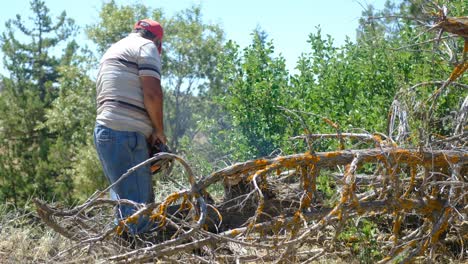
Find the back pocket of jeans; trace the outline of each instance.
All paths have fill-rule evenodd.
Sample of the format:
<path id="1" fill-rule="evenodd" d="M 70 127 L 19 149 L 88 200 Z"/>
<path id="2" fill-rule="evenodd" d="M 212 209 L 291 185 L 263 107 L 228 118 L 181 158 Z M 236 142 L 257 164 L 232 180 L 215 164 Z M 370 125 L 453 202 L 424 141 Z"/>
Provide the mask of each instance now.
<path id="1" fill-rule="evenodd" d="M 110 131 L 107 129 L 103 129 L 99 131 L 97 135 L 97 140 L 100 142 L 109 142 L 113 140 L 111 131 Z"/>

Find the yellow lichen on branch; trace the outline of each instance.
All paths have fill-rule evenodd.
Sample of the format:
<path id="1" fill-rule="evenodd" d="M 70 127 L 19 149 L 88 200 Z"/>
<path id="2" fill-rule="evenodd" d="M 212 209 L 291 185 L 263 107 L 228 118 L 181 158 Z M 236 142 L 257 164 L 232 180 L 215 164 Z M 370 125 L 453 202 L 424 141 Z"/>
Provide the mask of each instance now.
<path id="1" fill-rule="evenodd" d="M 172 193 L 160 203 L 154 203 L 123 220 L 116 227 L 117 234 L 122 234 L 129 224 L 136 223 L 143 215 L 150 215 L 150 221 L 159 221 L 162 230 L 174 229 L 165 241 L 146 248 L 142 251 L 129 251 L 111 259 L 123 261 L 131 258 L 133 262 L 143 262 L 163 256 L 167 258 L 175 254 L 183 255 L 195 249 L 210 245 L 215 248 L 231 243 L 237 243 L 249 247 L 280 251 L 284 254 L 297 250 L 296 245 L 306 245 L 312 243 L 311 236 L 339 243 L 344 240 L 351 246 L 356 243 L 362 243 L 362 236 L 351 235 L 349 239 L 335 240 L 353 219 L 364 219 L 368 222 L 374 219 L 389 219 L 390 228 L 380 229 L 378 225 L 371 225 L 373 229 L 369 234 L 377 233 L 394 245 L 389 249 L 382 249 L 391 261 L 403 256 L 412 259 L 435 247 L 450 230 L 457 215 L 455 209 L 467 194 L 459 191 L 461 182 L 448 182 L 441 174 L 459 173 L 466 170 L 468 155 L 464 152 L 384 147 L 375 149 L 347 150 L 296 154 L 268 159 L 264 158 L 235 164 L 200 180 L 190 189 Z M 201 198 L 211 196 L 205 190 L 217 180 L 229 186 L 247 185 L 246 191 L 224 201 L 205 204 Z M 62 233 L 60 216 L 73 215 L 100 205 L 97 200 L 79 209 L 57 215 L 50 208 L 41 207 L 40 216 Z M 81 241 L 96 241 L 94 237 L 84 236 Z M 457 194 L 457 199 L 448 199 L 448 193 Z M 418 222 L 407 224 L 408 219 L 416 217 Z M 99 234 L 93 236 L 104 240 L 107 235 Z M 374 168 L 370 175 L 368 169 Z M 419 240 L 422 244 L 414 243 Z"/>

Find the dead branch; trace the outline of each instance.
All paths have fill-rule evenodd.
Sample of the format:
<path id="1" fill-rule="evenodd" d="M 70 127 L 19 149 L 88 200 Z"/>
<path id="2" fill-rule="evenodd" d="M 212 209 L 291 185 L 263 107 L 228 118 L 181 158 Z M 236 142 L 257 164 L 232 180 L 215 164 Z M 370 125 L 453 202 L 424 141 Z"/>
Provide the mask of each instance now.
<path id="1" fill-rule="evenodd" d="M 393 249 L 382 247 L 392 260 L 407 251 L 406 259 L 414 259 L 428 250 L 436 250 L 435 246 L 441 240 L 444 232 L 460 224 L 459 220 L 466 216 L 466 209 L 461 206 L 467 197 L 467 185 L 462 176 L 467 171 L 468 155 L 467 151 L 419 149 L 405 149 L 393 147 L 383 147 L 375 149 L 345 150 L 331 152 L 305 153 L 267 159 L 258 159 L 232 165 L 196 181 L 187 163 L 181 162 L 190 174 L 191 188 L 172 194 L 162 201 L 144 205 L 135 204 L 130 201 L 112 201 L 95 195 L 83 204 L 70 209 L 55 208 L 40 201 L 35 201 L 39 215 L 45 224 L 76 243 L 75 249 L 88 245 L 114 247 L 116 253 L 109 255 L 108 260 L 114 262 L 142 262 L 162 258 L 166 261 L 187 258 L 208 261 L 219 251 L 233 243 L 257 252 L 274 249 L 283 252 L 274 259 L 292 260 L 292 255 L 303 245 L 321 248 L 319 244 L 313 246 L 311 238 L 320 233 L 335 243 L 340 243 L 339 235 L 346 227 L 349 220 L 357 217 L 371 219 L 378 215 L 383 216 L 397 212 L 400 217 L 393 220 L 398 227 L 391 232 L 380 229 L 381 235 L 388 238 L 397 235 Z M 112 208 L 117 203 L 126 203 L 141 209 L 118 225 L 122 226 L 146 214 L 159 225 L 148 237 L 139 237 L 135 249 L 129 248 L 120 238 L 117 225 L 112 227 Z M 232 183 L 231 187 L 242 186 L 240 192 L 257 194 L 245 196 L 241 212 L 224 201 L 215 202 L 207 206 L 203 197 L 206 189 L 217 182 Z M 366 164 L 374 164 L 379 172 L 367 180 L 364 188 L 357 184 L 362 177 L 357 172 Z M 318 186 L 317 177 L 325 177 L 339 196 L 326 197 L 324 186 Z M 404 227 L 400 224 L 404 217 L 414 217 L 425 224 Z M 341 133 L 322 137 L 348 136 L 368 140 L 374 135 L 360 135 Z M 343 177 L 331 177 L 340 166 L 346 167 Z M 190 253 L 201 249 L 211 253 L 205 256 L 201 255 L 194 257 Z M 106 216 L 92 217 L 96 210 L 108 212 Z M 320 251 L 307 257 L 314 260 L 325 254 Z M 253 258 L 247 253 L 236 258 L 248 261 Z M 277 171 L 296 171 L 285 178 Z M 425 171 L 429 171 L 433 179 L 423 177 Z M 232 259 L 224 254 L 216 258 Z M 159 159 L 175 157 L 162 155 Z M 416 189 L 424 189 L 422 196 Z M 332 226 L 341 226 L 333 232 Z M 403 180 L 411 184 L 402 185 Z"/>

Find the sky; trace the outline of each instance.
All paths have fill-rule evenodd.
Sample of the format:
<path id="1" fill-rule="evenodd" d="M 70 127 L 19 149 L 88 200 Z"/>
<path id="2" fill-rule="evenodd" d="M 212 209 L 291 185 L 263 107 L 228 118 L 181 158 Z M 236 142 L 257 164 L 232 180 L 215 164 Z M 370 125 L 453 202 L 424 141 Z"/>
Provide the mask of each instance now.
<path id="1" fill-rule="evenodd" d="M 386 0 L 290 0 L 286 1 L 270 0 L 173 0 L 115 0 L 119 4 L 141 3 L 151 8 L 162 8 L 168 18 L 177 12 L 200 3 L 204 22 L 218 24 L 224 29 L 227 40 L 232 39 L 243 48 L 250 44 L 252 39 L 251 34 L 254 29 L 259 27 L 267 33 L 270 41 L 272 40 L 277 54 L 281 54 L 286 60 L 286 64 L 289 70 L 293 72 L 297 59 L 302 53 L 311 51 L 307 44 L 308 34 L 316 32 L 316 27 L 320 26 L 324 35 L 329 34 L 334 39 L 334 43 L 338 46 L 344 43 L 347 35 L 354 41 L 359 18 L 364 6 L 371 3 L 375 8 L 382 9 Z M 50 9 L 50 13 L 54 17 L 58 16 L 62 11 L 66 11 L 68 17 L 73 18 L 80 27 L 98 22 L 99 9 L 106 0 L 77 0 L 73 1 L 61 0 L 45 0 L 46 6 Z M 16 14 L 21 14 L 24 19 L 31 15 L 29 0 L 16 0 L 9 2 L 0 9 L 0 32 L 5 32 L 5 21 L 14 18 Z M 91 45 L 82 32 L 77 38 L 79 43 Z M 3 73 L 3 62 L 1 62 L 0 73 Z"/>

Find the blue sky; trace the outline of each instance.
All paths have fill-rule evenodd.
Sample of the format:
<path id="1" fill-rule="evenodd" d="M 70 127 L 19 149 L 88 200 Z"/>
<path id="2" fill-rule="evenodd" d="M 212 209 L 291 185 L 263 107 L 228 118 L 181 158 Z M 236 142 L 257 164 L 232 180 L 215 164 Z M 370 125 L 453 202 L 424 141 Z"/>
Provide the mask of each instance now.
<path id="1" fill-rule="evenodd" d="M 378 9 L 382 9 L 386 0 L 290 0 L 286 1 L 266 0 L 239 0 L 233 1 L 215 0 L 115 0 L 119 4 L 141 3 L 151 7 L 162 8 L 169 16 L 194 4 L 201 4 L 203 19 L 207 22 L 220 24 L 225 31 L 227 39 L 233 39 L 243 48 L 251 42 L 251 32 L 258 26 L 267 32 L 270 39 L 272 39 L 275 46 L 275 51 L 285 57 L 288 68 L 292 70 L 300 54 L 309 51 L 307 43 L 308 35 L 316 31 L 316 26 L 320 25 L 323 34 L 330 34 L 338 45 L 343 44 L 346 36 L 355 39 L 355 31 L 358 25 L 358 20 L 365 5 L 371 4 Z M 59 0 L 44 0 L 52 15 L 57 17 L 64 9 L 68 16 L 76 21 L 76 25 L 83 26 L 97 22 L 100 8 L 105 1 L 99 0 L 77 0 L 73 1 Z M 25 0 L 10 1 L 0 9 L 0 32 L 4 32 L 6 19 L 14 18 L 16 14 L 20 14 L 26 19 L 30 13 L 29 1 Z M 78 38 L 79 42 L 86 43 L 86 37 L 82 33 Z"/>

